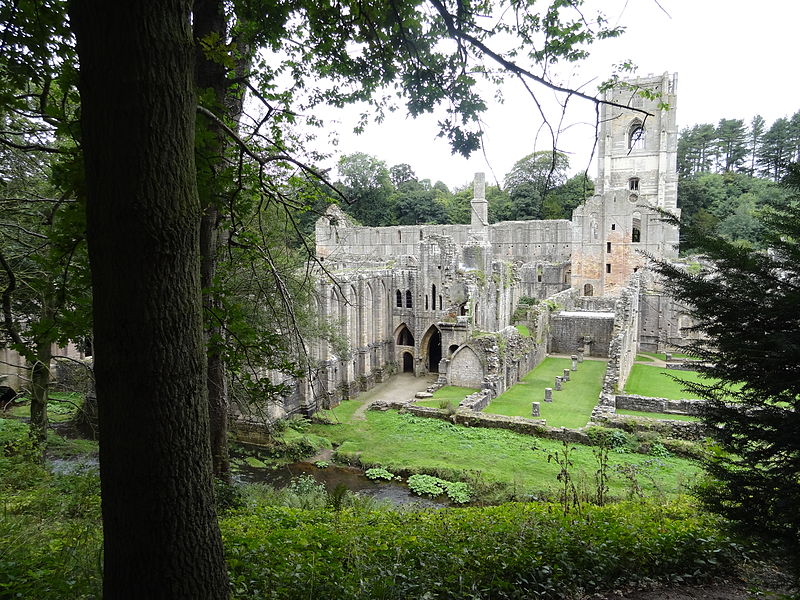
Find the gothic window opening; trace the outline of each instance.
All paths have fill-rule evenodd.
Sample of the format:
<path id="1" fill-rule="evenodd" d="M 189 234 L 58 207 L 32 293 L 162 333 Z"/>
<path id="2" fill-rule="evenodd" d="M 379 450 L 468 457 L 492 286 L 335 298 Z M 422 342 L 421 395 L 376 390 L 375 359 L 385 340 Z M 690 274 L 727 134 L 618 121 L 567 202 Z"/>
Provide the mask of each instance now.
<path id="1" fill-rule="evenodd" d="M 585 296 L 593 296 L 593 287 L 592 285 L 588 283 L 584 285 L 583 294 Z"/>
<path id="2" fill-rule="evenodd" d="M 633 177 L 629 179 L 629 190 L 634 192 L 638 192 L 639 190 L 639 181 L 640 181 L 638 177 Z"/>
<path id="3" fill-rule="evenodd" d="M 411 308 L 413 307 L 412 298 L 412 294 L 410 290 L 407 290 L 405 296 L 406 296 L 405 301 L 406 299 L 406 308 Z"/>
<path id="4" fill-rule="evenodd" d="M 639 243 L 641 240 L 641 217 L 639 213 L 633 213 L 632 225 L 631 242 L 635 243 Z"/>
<path id="5" fill-rule="evenodd" d="M 460 316 L 464 316 L 467 315 L 467 308 L 466 303 L 462 303 L 459 308 L 459 314 Z"/>
<path id="6" fill-rule="evenodd" d="M 611 242 L 607 242 L 606 245 L 606 251 L 607 253 L 611 253 Z"/>
<path id="7" fill-rule="evenodd" d="M 438 300 L 439 298 L 439 310 L 443 310 L 443 302 L 442 295 L 439 295 Z"/>
<path id="8" fill-rule="evenodd" d="M 396 292 L 396 306 L 398 307 L 402 307 L 403 303 L 402 292 L 398 289 Z"/>
<path id="9" fill-rule="evenodd" d="M 542 282 L 543 275 L 543 271 L 542 267 L 537 267 L 536 274 L 537 272 L 537 282 Z"/>
<path id="10" fill-rule="evenodd" d="M 429 297 L 426 293 L 425 298 L 425 310 L 429 310 Z"/>
<path id="11" fill-rule="evenodd" d="M 431 299 L 432 297 L 432 310 L 436 310 L 437 308 L 437 304 L 436 287 L 434 283 L 432 286 Z"/>
<path id="12" fill-rule="evenodd" d="M 414 340 L 413 336 L 407 327 L 403 325 L 398 335 L 397 344 L 403 346 L 414 346 Z"/>
<path id="13" fill-rule="evenodd" d="M 645 130 L 641 121 L 635 120 L 631 125 L 629 129 L 628 144 L 628 148 L 631 150 L 637 150 L 644 149 L 645 143 Z"/>

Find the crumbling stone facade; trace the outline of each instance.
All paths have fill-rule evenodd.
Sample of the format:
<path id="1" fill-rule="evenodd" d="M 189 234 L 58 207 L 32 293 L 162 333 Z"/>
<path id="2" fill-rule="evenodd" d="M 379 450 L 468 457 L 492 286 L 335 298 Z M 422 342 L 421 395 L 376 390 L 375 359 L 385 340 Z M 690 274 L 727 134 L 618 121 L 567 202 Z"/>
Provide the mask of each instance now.
<path id="1" fill-rule="evenodd" d="M 316 223 L 316 253 L 326 269 L 317 288 L 317 311 L 337 326 L 346 345 L 317 341 L 313 350 L 317 373 L 296 385 L 286 412 L 311 412 L 357 394 L 395 372 L 438 373 L 438 383 L 480 388 L 484 398 L 499 394 L 544 358 L 546 352 L 609 357 L 614 374 L 605 391 L 609 396 L 623 385 L 641 341 L 649 349 L 659 349 L 681 338 L 681 310 L 643 274 L 649 257 L 672 259 L 677 257 L 678 228 L 662 220 L 662 210 L 677 214 L 677 161 L 676 76 L 666 74 L 633 80 L 608 92 L 605 99 L 645 111 L 651 115 L 606 105 L 602 107 L 596 194 L 573 212 L 572 220 L 520 221 L 489 224 L 483 173 L 475 176 L 470 224 L 401 226 L 372 228 L 360 226 L 334 205 Z M 531 337 L 520 336 L 510 324 L 525 323 Z M 661 96 L 655 100 L 640 92 L 644 89 Z"/>

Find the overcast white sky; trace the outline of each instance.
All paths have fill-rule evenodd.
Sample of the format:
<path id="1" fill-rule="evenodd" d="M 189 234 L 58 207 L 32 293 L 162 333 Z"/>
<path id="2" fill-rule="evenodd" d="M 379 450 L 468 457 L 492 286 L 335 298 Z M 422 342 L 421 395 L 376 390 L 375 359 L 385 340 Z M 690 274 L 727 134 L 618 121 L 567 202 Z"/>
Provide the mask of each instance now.
<path id="1" fill-rule="evenodd" d="M 800 1 L 788 0 L 659 0 L 669 16 L 652 0 L 589 0 L 588 4 L 600 6 L 610 22 L 626 26 L 627 31 L 619 38 L 594 44 L 589 58 L 577 72 L 563 71 L 565 81 L 579 86 L 590 82 L 586 90 L 594 93 L 596 84 L 611 75 L 612 65 L 631 58 L 639 67 L 638 74 L 678 72 L 678 120 L 680 128 L 706 122 L 716 123 L 720 118 L 744 118 L 747 122 L 756 114 L 761 114 L 769 124 L 778 117 L 789 116 L 800 109 L 800 83 L 797 39 L 800 34 Z M 381 124 L 371 124 L 362 135 L 351 134 L 359 111 L 353 110 L 337 113 L 340 143 L 328 166 L 334 166 L 338 155 L 359 151 L 375 155 L 389 164 L 409 163 L 419 178 L 444 181 L 451 189 L 469 183 L 475 171 L 485 171 L 488 179 L 501 181 L 516 161 L 535 150 L 550 148 L 549 138 L 535 136 L 540 124 L 533 104 L 518 84 L 504 89 L 505 104 L 492 106 L 484 118 L 486 162 L 480 151 L 468 160 L 452 154 L 446 141 L 437 137 L 436 119 L 432 116 L 412 119 L 396 113 Z M 593 140 L 593 110 L 588 103 L 569 118 L 576 123 L 559 143 L 560 148 L 570 153 L 573 173 L 586 168 Z M 596 176 L 593 164 L 588 173 Z"/>

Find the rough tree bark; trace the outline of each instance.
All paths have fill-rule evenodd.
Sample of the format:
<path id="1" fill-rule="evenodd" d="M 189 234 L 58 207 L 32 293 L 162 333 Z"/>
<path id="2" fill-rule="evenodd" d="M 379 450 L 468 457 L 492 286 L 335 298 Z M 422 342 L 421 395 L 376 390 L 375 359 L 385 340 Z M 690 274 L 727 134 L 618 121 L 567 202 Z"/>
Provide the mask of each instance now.
<path id="1" fill-rule="evenodd" d="M 217 478 L 228 483 L 230 479 L 227 431 L 228 395 L 224 360 L 219 351 L 213 347 L 213 339 L 221 339 L 224 334 L 221 324 L 216 320 L 221 311 L 218 296 L 210 289 L 214 281 L 220 235 L 220 208 L 223 201 L 224 185 L 217 176 L 224 167 L 226 144 L 225 134 L 218 122 L 198 114 L 199 125 L 205 128 L 209 135 L 203 137 L 197 148 L 199 194 L 203 212 L 200 227 L 201 283 L 203 290 L 203 303 L 206 319 L 206 340 L 209 345 L 207 353 L 207 389 L 213 474 Z M 193 12 L 193 30 L 196 47 L 196 79 L 198 90 L 210 105 L 205 107 L 221 116 L 228 84 L 225 66 L 210 58 L 204 50 L 204 42 L 210 35 L 221 41 L 225 41 L 227 33 L 226 21 L 222 2 L 218 0 L 195 0 Z"/>
<path id="2" fill-rule="evenodd" d="M 201 283 L 204 291 L 203 304 L 206 315 L 206 341 L 221 340 L 225 337 L 224 327 L 216 320 L 223 312 L 219 297 L 210 290 L 217 270 L 219 245 L 227 235 L 220 225 L 224 218 L 229 190 L 227 179 L 218 175 L 227 167 L 225 160 L 231 143 L 221 124 L 225 119 L 234 124 L 242 113 L 244 96 L 241 85 L 228 77 L 227 67 L 209 56 L 204 47 L 208 40 L 223 42 L 228 38 L 228 21 L 222 0 L 195 0 L 193 10 L 193 30 L 196 47 L 196 83 L 207 108 L 219 117 L 219 121 L 198 114 L 198 123 L 210 134 L 202 137 L 197 149 L 199 192 L 203 212 L 200 231 Z M 225 482 L 230 482 L 230 468 L 228 446 L 228 419 L 229 401 L 225 360 L 211 342 L 208 354 L 208 366 L 207 382 L 211 446 L 214 476 Z M 248 75 L 251 58 L 251 48 L 237 41 L 235 45 L 234 70 L 239 81 Z"/>
<path id="3" fill-rule="evenodd" d="M 199 263 L 199 209 L 194 158 L 195 87 L 189 0 L 116 4 L 99 0 L 72 0 L 69 13 L 76 36 L 81 71 L 82 141 L 85 155 L 87 191 L 87 235 L 93 286 L 95 369 L 100 425 L 100 465 L 104 540 L 104 598 L 227 598 L 228 592 L 223 551 L 213 503 Z"/>

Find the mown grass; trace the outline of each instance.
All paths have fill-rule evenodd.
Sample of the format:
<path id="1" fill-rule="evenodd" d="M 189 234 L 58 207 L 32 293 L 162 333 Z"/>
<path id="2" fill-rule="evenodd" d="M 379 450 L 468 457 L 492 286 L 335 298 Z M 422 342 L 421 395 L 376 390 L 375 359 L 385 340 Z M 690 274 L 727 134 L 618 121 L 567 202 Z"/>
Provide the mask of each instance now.
<path id="1" fill-rule="evenodd" d="M 553 387 L 555 377 L 571 366 L 571 359 L 548 357 L 539 365 L 528 373 L 521 381 L 493 400 L 486 408 L 484 412 L 509 416 L 531 417 L 531 402 L 536 401 L 540 402 L 540 418 L 544 418 L 548 426 L 576 428 L 585 426 L 598 399 L 606 366 L 606 362 L 586 360 L 578 365 L 578 370 L 570 373 L 570 381 L 566 382 L 561 391 L 553 390 L 553 403 L 544 403 L 544 391 L 546 387 Z"/>
<path id="2" fill-rule="evenodd" d="M 530 332 L 529 328 L 525 325 L 521 324 L 519 324 L 515 326 L 520 335 L 524 337 L 530 337 Z"/>
<path id="3" fill-rule="evenodd" d="M 445 386 L 433 392 L 433 397 L 429 399 L 416 401 L 415 404 L 428 407 L 439 408 L 446 402 L 451 404 L 456 407 L 467 396 L 478 391 L 476 388 L 472 388 L 455 386 Z"/>
<path id="4" fill-rule="evenodd" d="M 538 497 L 554 493 L 560 468 L 553 459 L 557 451 L 563 457 L 563 446 L 561 442 L 536 438 L 505 430 L 463 427 L 442 420 L 417 417 L 392 411 L 382 412 L 368 411 L 364 421 L 355 420 L 334 425 L 314 424 L 309 428 L 314 434 L 328 438 L 337 449 L 336 459 L 367 467 L 382 466 L 396 473 L 428 473 L 450 480 L 469 481 L 487 489 L 500 486 L 512 497 L 523 498 L 533 495 Z M 638 454 L 620 454 L 612 452 L 610 456 L 611 490 L 613 496 L 624 497 L 631 492 L 632 483 L 623 472 L 632 472 L 641 486 L 651 491 L 659 489 L 668 494 L 676 494 L 695 479 L 700 470 L 691 462 L 673 457 L 661 459 Z M 592 488 L 598 465 L 592 446 L 575 445 L 570 458 L 575 477 L 586 490 Z"/>
<path id="5" fill-rule="evenodd" d="M 679 420 L 684 421 L 700 421 L 697 417 L 687 415 L 683 415 L 667 413 L 656 413 L 621 409 L 617 409 L 615 413 L 622 415 L 645 417 L 657 419 Z"/>
<path id="6" fill-rule="evenodd" d="M 704 378 L 701 374 L 693 371 L 677 370 L 671 370 L 661 367 L 639 364 L 634 364 L 625 386 L 625 392 L 632 394 L 654 397 L 658 397 L 676 400 L 694 397 L 691 393 L 685 390 L 681 380 L 710 385 L 716 383 L 715 379 Z"/>

